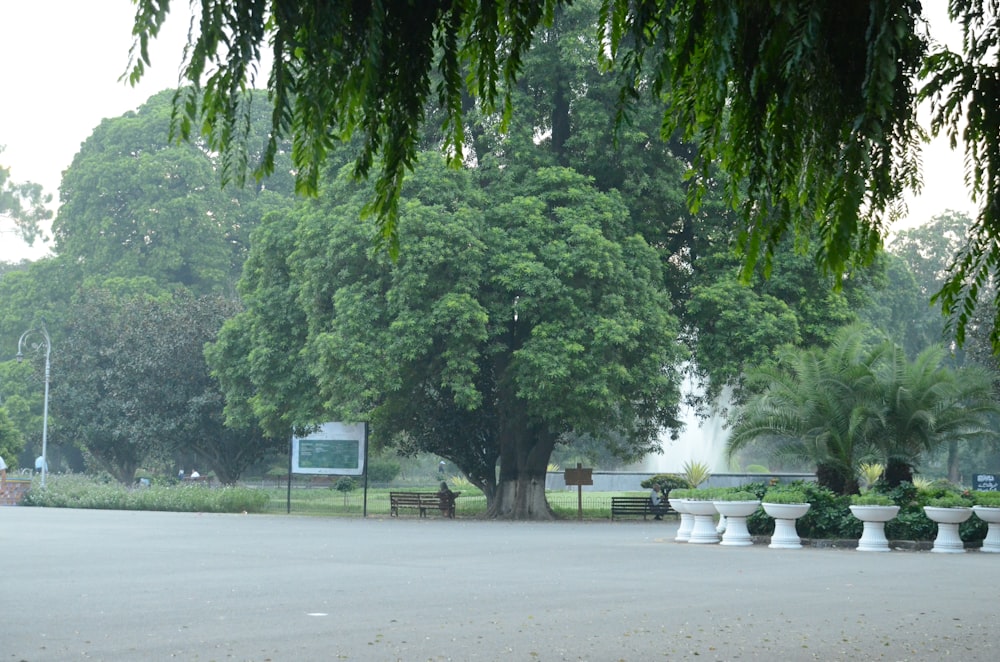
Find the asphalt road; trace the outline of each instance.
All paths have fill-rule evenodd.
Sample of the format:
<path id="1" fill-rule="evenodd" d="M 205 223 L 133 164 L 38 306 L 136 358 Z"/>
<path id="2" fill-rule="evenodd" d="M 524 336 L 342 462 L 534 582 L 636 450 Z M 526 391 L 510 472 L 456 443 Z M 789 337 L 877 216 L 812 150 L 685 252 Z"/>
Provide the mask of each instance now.
<path id="1" fill-rule="evenodd" d="M 772 550 L 762 545 L 743 548 L 673 543 L 676 522 L 514 523 L 405 518 L 334 519 L 279 516 L 116 512 L 0 507 L 0 662 L 62 660 L 374 660 L 644 661 L 649 660 L 1000 660 L 999 555 L 974 552 L 953 555 L 896 551 L 886 554 L 830 549 Z"/>

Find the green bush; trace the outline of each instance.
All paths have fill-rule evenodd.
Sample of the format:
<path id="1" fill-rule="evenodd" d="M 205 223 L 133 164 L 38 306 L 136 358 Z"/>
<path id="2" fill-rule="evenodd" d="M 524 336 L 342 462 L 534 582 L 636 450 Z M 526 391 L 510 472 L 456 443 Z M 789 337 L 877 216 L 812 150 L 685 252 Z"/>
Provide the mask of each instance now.
<path id="1" fill-rule="evenodd" d="M 851 505 L 864 506 L 889 506 L 896 505 L 893 501 L 891 497 L 885 494 L 871 493 L 859 495 L 852 495 L 850 498 Z"/>
<path id="2" fill-rule="evenodd" d="M 750 491 L 746 491 L 739 488 L 731 488 L 720 492 L 715 496 L 715 500 L 720 501 L 729 501 L 733 502 L 738 501 L 753 501 L 758 499 L 755 493 Z"/>
<path id="3" fill-rule="evenodd" d="M 388 458 L 383 458 L 370 458 L 367 465 L 367 470 L 369 481 L 376 486 L 385 486 L 390 484 L 400 473 L 401 469 L 401 465 L 398 461 Z"/>
<path id="4" fill-rule="evenodd" d="M 780 486 L 767 490 L 763 497 L 762 501 L 766 503 L 783 504 L 791 504 L 806 503 L 808 500 L 803 490 L 794 487 Z"/>
<path id="5" fill-rule="evenodd" d="M 219 513 L 266 512 L 269 500 L 267 493 L 259 490 L 237 487 L 212 488 L 196 485 L 175 486 L 155 485 L 148 487 L 130 488 L 82 475 L 53 475 L 49 474 L 45 489 L 34 488 L 27 493 L 22 504 L 27 506 L 99 509 L 172 511 L 181 512 L 206 512 Z"/>
<path id="6" fill-rule="evenodd" d="M 1000 492 L 992 491 L 977 491 L 971 493 L 975 504 L 985 507 L 993 508 L 1000 507 Z"/>
<path id="7" fill-rule="evenodd" d="M 657 474 L 641 482 L 640 485 L 646 489 L 652 489 L 654 484 L 659 485 L 662 493 L 665 498 L 670 496 L 671 491 L 678 489 L 689 489 L 686 479 L 675 474 Z"/>

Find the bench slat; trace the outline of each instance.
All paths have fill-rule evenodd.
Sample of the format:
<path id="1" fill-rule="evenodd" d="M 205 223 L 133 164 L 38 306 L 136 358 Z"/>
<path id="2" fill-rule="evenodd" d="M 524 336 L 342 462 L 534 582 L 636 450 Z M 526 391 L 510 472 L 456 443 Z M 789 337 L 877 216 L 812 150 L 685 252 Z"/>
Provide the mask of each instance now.
<path id="1" fill-rule="evenodd" d="M 611 520 L 615 519 L 615 516 L 642 515 L 644 520 L 647 516 L 654 516 L 658 514 L 666 514 L 671 511 L 665 498 L 659 508 L 659 513 L 654 512 L 652 505 L 648 497 L 611 497 L 612 501 L 611 510 Z"/>
<path id="2" fill-rule="evenodd" d="M 390 516 L 398 516 L 399 508 L 413 508 L 417 509 L 420 517 L 425 517 L 427 509 L 435 509 L 440 510 L 450 518 L 455 518 L 455 498 L 459 493 L 455 492 L 449 503 L 442 503 L 443 498 L 437 493 L 395 492 L 390 492 Z"/>

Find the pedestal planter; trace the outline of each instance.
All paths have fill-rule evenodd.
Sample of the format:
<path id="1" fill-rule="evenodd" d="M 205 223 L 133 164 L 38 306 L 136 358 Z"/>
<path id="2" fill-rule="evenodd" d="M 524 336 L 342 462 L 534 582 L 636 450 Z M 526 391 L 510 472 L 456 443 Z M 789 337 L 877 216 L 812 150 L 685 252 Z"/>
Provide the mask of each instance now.
<path id="1" fill-rule="evenodd" d="M 694 517 L 694 522 L 688 542 L 695 544 L 714 544 L 719 542 L 720 538 L 715 526 L 714 517 L 716 510 L 712 501 L 686 500 L 685 505 L 688 510 Z"/>
<path id="2" fill-rule="evenodd" d="M 688 542 L 694 522 L 694 518 L 687 509 L 685 500 L 677 498 L 668 498 L 668 502 L 673 509 L 680 515 L 680 522 L 678 530 L 674 540 L 677 542 Z"/>
<path id="3" fill-rule="evenodd" d="M 975 505 L 973 510 L 977 517 L 984 521 L 988 524 L 987 534 L 984 540 L 980 551 L 991 553 L 1000 553 L 1000 507 L 991 507 Z"/>
<path id="4" fill-rule="evenodd" d="M 755 512 L 760 506 L 760 500 L 751 501 L 713 501 L 714 508 L 726 519 L 726 525 L 722 538 L 721 545 L 728 546 L 751 546 L 753 542 L 748 530 L 746 518 Z"/>
<path id="5" fill-rule="evenodd" d="M 796 529 L 796 520 L 807 513 L 811 504 L 805 503 L 779 504 L 763 502 L 762 506 L 767 514 L 775 519 L 775 528 L 768 548 L 775 549 L 800 549 L 802 545 Z"/>
<path id="6" fill-rule="evenodd" d="M 850 509 L 853 515 L 863 522 L 863 533 L 858 543 L 857 551 L 886 552 L 890 551 L 884 531 L 885 523 L 898 515 L 899 506 L 893 505 L 851 505 Z"/>
<path id="7" fill-rule="evenodd" d="M 964 553 L 965 549 L 958 530 L 959 525 L 970 518 L 973 511 L 971 507 L 941 507 L 923 506 L 926 516 L 938 524 L 938 532 L 931 551 L 938 553 Z"/>

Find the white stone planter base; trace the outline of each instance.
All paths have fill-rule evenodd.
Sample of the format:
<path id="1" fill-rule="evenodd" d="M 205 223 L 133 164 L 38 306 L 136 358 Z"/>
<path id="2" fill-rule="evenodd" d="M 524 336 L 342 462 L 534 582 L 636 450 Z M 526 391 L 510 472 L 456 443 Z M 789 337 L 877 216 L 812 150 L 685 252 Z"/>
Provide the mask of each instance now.
<path id="1" fill-rule="evenodd" d="M 687 501 L 685 505 L 694 517 L 694 522 L 688 542 L 690 544 L 716 544 L 721 540 L 716 528 L 714 517 L 716 511 L 712 501 Z"/>
<path id="2" fill-rule="evenodd" d="M 749 533 L 747 525 L 747 517 L 727 516 L 727 526 L 722 538 L 721 545 L 726 546 L 749 546 L 753 545 L 753 540 Z"/>
<path id="3" fill-rule="evenodd" d="M 959 535 L 959 527 L 957 523 L 942 523 L 938 522 L 938 532 L 931 551 L 937 553 L 965 553 L 964 544 Z"/>
<path id="4" fill-rule="evenodd" d="M 688 542 L 690 538 L 692 530 L 694 526 L 694 516 L 685 512 L 680 514 L 680 525 L 674 541 L 681 542 Z"/>
<path id="5" fill-rule="evenodd" d="M 775 529 L 768 547 L 774 549 L 802 549 L 801 540 L 797 533 L 796 526 L 796 520 L 790 519 L 775 519 Z"/>
<path id="6" fill-rule="evenodd" d="M 879 521 L 865 521 L 863 524 L 863 533 L 858 543 L 857 551 L 880 552 L 889 552 L 890 550 L 884 531 L 885 522 Z"/>
<path id="7" fill-rule="evenodd" d="M 768 548 L 775 549 L 802 549 L 801 540 L 797 533 L 796 526 L 796 520 L 807 512 L 811 505 L 807 503 L 799 504 L 778 504 L 763 502 L 762 506 L 767 514 L 775 519 L 775 528 Z"/>
<path id="8" fill-rule="evenodd" d="M 861 506 L 851 505 L 850 509 L 853 515 L 863 521 L 863 533 L 858 543 L 857 551 L 880 552 L 889 552 L 890 550 L 884 531 L 885 522 L 889 521 L 897 515 L 899 510 L 899 506 Z"/>
<path id="9" fill-rule="evenodd" d="M 714 506 L 726 522 L 722 538 L 721 545 L 730 546 L 748 546 L 754 544 L 748 530 L 746 518 L 759 508 L 759 501 L 734 502 L 730 501 L 715 501 Z"/>
<path id="10" fill-rule="evenodd" d="M 972 514 L 972 508 L 944 508 L 925 506 L 924 511 L 927 516 L 938 524 L 938 532 L 931 551 L 937 553 L 965 553 L 965 549 L 959 533 L 959 524 L 967 520 Z"/>
<path id="11" fill-rule="evenodd" d="M 1000 553 L 1000 508 L 979 506 L 974 506 L 973 509 L 976 515 L 988 524 L 987 534 L 984 540 L 980 551 L 988 553 Z"/>

